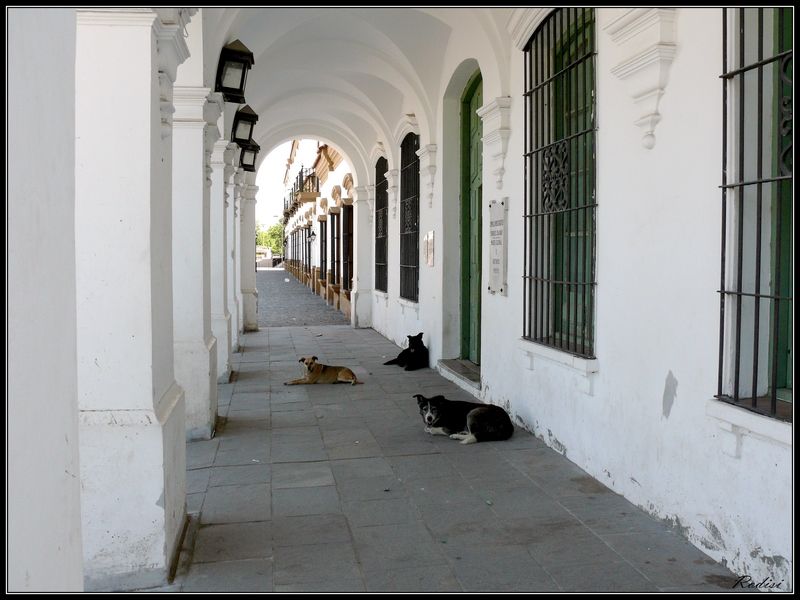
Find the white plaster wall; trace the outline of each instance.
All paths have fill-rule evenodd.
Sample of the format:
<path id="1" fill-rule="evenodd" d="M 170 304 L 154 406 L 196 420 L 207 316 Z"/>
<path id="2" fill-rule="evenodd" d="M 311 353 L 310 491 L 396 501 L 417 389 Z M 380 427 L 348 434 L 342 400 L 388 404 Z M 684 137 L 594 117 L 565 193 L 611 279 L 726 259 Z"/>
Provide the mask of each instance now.
<path id="1" fill-rule="evenodd" d="M 39 10 L 15 8 L 7 10 L 7 80 L 8 142 L 7 173 L 7 370 L 7 550 L 7 592 L 83 591 L 83 572 L 79 479 L 74 228 L 75 176 L 74 172 L 75 10 L 56 9 Z"/>
<path id="2" fill-rule="evenodd" d="M 520 157 L 523 152 L 523 52 L 512 51 L 512 121 L 503 194 L 509 197 L 508 297 L 483 294 L 482 327 L 484 400 L 510 407 L 515 418 L 592 475 L 654 515 L 673 521 L 694 544 L 738 573 L 791 582 L 791 454 L 789 446 L 745 433 L 737 459 L 732 434 L 721 431 L 716 420 L 706 415 L 706 404 L 716 391 L 718 329 L 719 233 L 720 229 L 721 99 L 720 74 L 721 20 L 719 9 L 677 11 L 678 51 L 662 103 L 655 148 L 648 151 L 641 146 L 641 131 L 633 124 L 636 112 L 624 85 L 609 72 L 622 57 L 603 29 L 610 13 L 598 10 L 597 95 L 598 99 L 596 352 L 600 371 L 589 378 L 564 365 L 537 356 L 532 362 L 518 347 L 522 324 L 523 172 Z M 484 158 L 484 241 L 488 238 L 489 162 Z M 488 247 L 484 244 L 483 264 L 488 265 Z"/>

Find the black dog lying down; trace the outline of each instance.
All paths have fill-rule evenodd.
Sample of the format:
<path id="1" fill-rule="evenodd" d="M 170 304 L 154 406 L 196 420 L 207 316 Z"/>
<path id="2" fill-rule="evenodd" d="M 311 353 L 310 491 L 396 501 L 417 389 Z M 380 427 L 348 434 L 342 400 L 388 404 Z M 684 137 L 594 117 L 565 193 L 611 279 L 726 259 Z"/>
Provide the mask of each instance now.
<path id="1" fill-rule="evenodd" d="M 384 363 L 384 365 L 398 365 L 405 368 L 406 371 L 421 369 L 429 367 L 429 353 L 422 340 L 423 332 L 421 332 L 415 336 L 408 335 L 409 347 L 405 349 L 395 358 Z"/>
<path id="2" fill-rule="evenodd" d="M 514 430 L 512 422 L 504 409 L 498 406 L 461 401 L 451 401 L 440 395 L 428 398 L 418 394 L 413 397 L 417 399 L 420 412 L 426 425 L 425 431 L 434 435 L 449 435 L 450 438 L 462 440 L 461 444 L 468 444 L 477 442 L 506 440 L 512 436 Z"/>

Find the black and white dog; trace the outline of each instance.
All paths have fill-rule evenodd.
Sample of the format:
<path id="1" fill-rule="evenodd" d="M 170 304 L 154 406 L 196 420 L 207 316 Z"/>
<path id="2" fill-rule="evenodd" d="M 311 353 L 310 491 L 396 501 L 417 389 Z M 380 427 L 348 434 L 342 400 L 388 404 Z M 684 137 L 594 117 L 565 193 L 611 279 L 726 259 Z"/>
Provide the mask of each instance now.
<path id="1" fill-rule="evenodd" d="M 481 404 L 462 401 L 451 401 L 440 395 L 428 398 L 418 394 L 413 397 L 417 399 L 420 412 L 425 423 L 425 431 L 433 435 L 448 435 L 452 439 L 459 439 L 463 445 L 477 442 L 506 440 L 512 436 L 514 429 L 510 418 L 504 409 L 498 406 Z"/>

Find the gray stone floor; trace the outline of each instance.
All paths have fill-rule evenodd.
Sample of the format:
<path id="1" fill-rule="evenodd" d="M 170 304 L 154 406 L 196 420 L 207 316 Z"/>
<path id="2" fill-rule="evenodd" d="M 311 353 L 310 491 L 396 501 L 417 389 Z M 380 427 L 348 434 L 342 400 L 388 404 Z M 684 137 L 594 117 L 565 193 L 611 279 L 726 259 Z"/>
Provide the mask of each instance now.
<path id="1" fill-rule="evenodd" d="M 453 399 L 470 399 L 465 393 L 430 370 L 411 372 L 380 364 L 398 352 L 397 347 L 372 330 L 354 330 L 347 326 L 275 327 L 244 336 L 242 353 L 235 355 L 236 380 L 220 387 L 221 425 L 216 439 L 188 444 L 189 511 L 200 513 L 172 590 L 177 591 L 662 591 L 729 591 L 736 577 L 659 522 L 645 514 L 528 433 L 518 429 L 509 441 L 464 446 L 445 437 L 426 435 L 412 393 L 444 394 Z M 351 366 L 365 385 L 286 386 L 282 383 L 301 374 L 297 357 L 314 353 L 325 363 Z"/>
<path id="2" fill-rule="evenodd" d="M 174 583 L 158 591 L 292 592 L 413 591 L 427 592 L 666 591 L 730 591 L 736 577 L 668 528 L 613 492 L 521 428 L 508 441 L 467 445 L 425 433 L 412 393 L 443 394 L 452 399 L 473 400 L 468 394 L 429 369 L 412 372 L 381 364 L 400 350 L 372 329 L 317 324 L 303 327 L 271 327 L 243 336 L 241 352 L 234 355 L 233 382 L 219 386 L 220 422 L 215 439 L 187 444 L 188 509 L 193 516 Z M 324 318 L 324 303 L 281 271 L 259 271 L 259 286 L 286 287 L 277 296 L 284 320 Z M 315 353 L 323 363 L 350 366 L 364 385 L 283 386 L 284 382 L 302 375 L 298 357 Z"/>
<path id="3" fill-rule="evenodd" d="M 313 295 L 308 288 L 300 283 L 290 274 L 282 268 L 258 270 L 256 281 L 258 292 L 258 319 L 259 327 L 272 327 L 335 324 L 348 324 L 349 322 L 342 313 L 329 306 L 318 296 Z"/>

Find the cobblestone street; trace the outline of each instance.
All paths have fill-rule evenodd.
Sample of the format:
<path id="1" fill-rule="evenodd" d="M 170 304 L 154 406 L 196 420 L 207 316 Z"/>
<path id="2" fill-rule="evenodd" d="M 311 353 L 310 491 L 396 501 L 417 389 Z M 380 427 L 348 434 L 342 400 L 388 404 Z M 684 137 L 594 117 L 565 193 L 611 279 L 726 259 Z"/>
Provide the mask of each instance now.
<path id="1" fill-rule="evenodd" d="M 329 306 L 319 297 L 311 293 L 309 289 L 301 284 L 283 268 L 262 268 L 257 273 L 256 281 L 258 292 L 258 319 L 259 327 L 276 327 L 310 325 L 327 325 L 348 324 L 349 322 L 342 313 Z"/>

